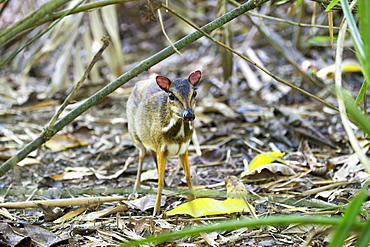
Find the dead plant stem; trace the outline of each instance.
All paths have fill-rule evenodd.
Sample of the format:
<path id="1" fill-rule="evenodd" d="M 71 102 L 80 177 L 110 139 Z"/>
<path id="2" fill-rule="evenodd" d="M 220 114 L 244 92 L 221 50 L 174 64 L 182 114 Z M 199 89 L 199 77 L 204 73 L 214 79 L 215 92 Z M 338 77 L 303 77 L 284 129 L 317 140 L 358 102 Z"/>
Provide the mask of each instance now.
<path id="1" fill-rule="evenodd" d="M 102 39 L 103 44 L 99 51 L 95 54 L 92 60 L 88 66 L 80 80 L 77 83 L 73 89 L 67 97 L 59 108 L 58 110 L 51 119 L 48 125 L 47 129 L 51 129 L 60 115 L 67 106 L 72 103 L 74 98 L 84 82 L 90 73 L 93 67 L 99 59 L 104 51 L 109 45 L 109 37 L 105 35 Z"/>
<path id="2" fill-rule="evenodd" d="M 312 24 L 298 23 L 293 21 L 285 20 L 280 18 L 264 15 L 252 12 L 250 12 L 247 14 L 257 17 L 271 20 L 288 24 L 302 27 L 319 28 L 325 29 L 329 29 L 329 26 L 323 25 L 316 25 Z M 229 0 L 231 3 L 235 5 L 236 2 Z M 337 27 L 333 27 L 334 30 L 339 30 L 339 28 Z"/>

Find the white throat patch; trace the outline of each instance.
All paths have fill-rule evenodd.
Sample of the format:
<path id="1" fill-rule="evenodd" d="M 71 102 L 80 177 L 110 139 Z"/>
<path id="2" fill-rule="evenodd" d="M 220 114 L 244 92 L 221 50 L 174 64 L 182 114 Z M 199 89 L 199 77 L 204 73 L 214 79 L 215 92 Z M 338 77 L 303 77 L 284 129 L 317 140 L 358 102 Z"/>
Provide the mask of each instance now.
<path id="1" fill-rule="evenodd" d="M 175 118 L 171 118 L 170 123 L 166 126 L 162 128 L 163 133 L 164 132 L 168 132 L 177 122 L 179 120 Z"/>

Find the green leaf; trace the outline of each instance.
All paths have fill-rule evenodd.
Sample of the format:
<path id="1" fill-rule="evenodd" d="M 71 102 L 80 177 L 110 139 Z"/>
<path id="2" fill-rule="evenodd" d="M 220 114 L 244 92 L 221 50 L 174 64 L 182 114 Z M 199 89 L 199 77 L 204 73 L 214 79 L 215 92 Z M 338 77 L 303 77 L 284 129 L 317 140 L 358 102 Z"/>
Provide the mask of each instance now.
<path id="1" fill-rule="evenodd" d="M 196 234 L 218 231 L 221 229 L 224 231 L 229 231 L 240 228 L 245 227 L 254 228 L 262 226 L 277 226 L 295 224 L 305 225 L 312 224 L 318 224 L 322 225 L 335 226 L 340 223 L 341 218 L 337 217 L 330 217 L 322 216 L 314 215 L 316 216 L 288 215 L 280 215 L 278 216 L 271 216 L 263 217 L 258 219 L 242 218 L 231 220 L 221 221 L 221 222 L 199 226 L 191 226 L 187 227 L 180 231 L 166 232 L 147 237 L 147 238 L 139 240 L 126 242 L 120 245 L 122 247 L 130 247 L 137 246 L 150 243 L 153 245 L 155 243 L 162 243 L 167 241 L 171 241 L 187 236 L 198 235 Z M 356 230 L 363 228 L 365 225 L 357 221 L 353 229 Z"/>
<path id="2" fill-rule="evenodd" d="M 343 8 L 343 12 L 348 21 L 349 27 L 356 52 L 356 55 L 363 69 L 363 73 L 365 77 L 365 81 L 361 88 L 359 93 L 356 99 L 356 102 L 359 103 L 363 100 L 365 94 L 366 88 L 368 88 L 369 84 L 366 78 L 369 78 L 370 74 L 370 61 L 369 63 L 370 56 L 369 51 L 370 53 L 370 44 L 369 46 L 370 39 L 370 35 L 366 28 L 368 28 L 370 24 L 370 18 L 368 14 L 370 10 L 369 0 L 360 0 L 358 4 L 360 16 L 359 20 L 360 22 L 361 33 L 364 37 L 364 41 L 362 38 L 351 11 L 347 0 L 340 0 Z"/>
<path id="3" fill-rule="evenodd" d="M 366 224 L 358 238 L 357 242 L 356 243 L 355 247 L 368 247 L 370 242 L 370 220 L 368 219 Z"/>
<path id="4" fill-rule="evenodd" d="M 362 189 L 357 197 L 356 196 L 348 206 L 346 210 L 343 218 L 341 222 L 337 228 L 332 240 L 328 246 L 329 247 L 335 247 L 344 246 L 343 243 L 352 229 L 353 227 L 356 223 L 356 219 L 357 217 L 360 213 L 362 206 L 363 203 L 367 197 L 367 193 L 365 189 Z"/>
<path id="5" fill-rule="evenodd" d="M 295 6 L 299 6 L 302 2 L 304 0 L 296 0 L 293 5 Z"/>
<path id="6" fill-rule="evenodd" d="M 363 82 L 359 92 L 356 98 L 355 102 L 358 106 L 361 103 L 367 91 L 368 85 L 369 87 L 368 82 L 368 80 L 364 80 L 364 82 Z"/>
<path id="7" fill-rule="evenodd" d="M 360 30 L 363 40 L 363 46 L 365 59 L 364 60 L 365 64 L 361 64 L 364 70 L 365 80 L 365 84 L 368 88 L 369 86 L 368 80 L 370 77 L 370 33 L 368 29 L 370 25 L 370 1 L 368 0 L 359 0 L 358 2 L 359 16 Z"/>
<path id="8" fill-rule="evenodd" d="M 340 0 L 342 5 L 343 11 L 348 22 L 349 28 L 351 32 L 352 37 L 356 52 L 356 54 L 363 68 L 365 68 L 365 66 L 364 66 L 366 62 L 365 57 L 364 44 L 359 31 L 349 6 L 348 1 L 349 0 Z"/>
<path id="9" fill-rule="evenodd" d="M 326 12 L 331 11 L 331 9 L 341 0 L 332 0 L 325 10 Z"/>
<path id="10" fill-rule="evenodd" d="M 370 118 L 359 109 L 358 105 L 355 104 L 350 92 L 343 90 L 344 103 L 345 103 L 348 113 L 352 120 L 354 120 L 357 126 L 361 128 L 367 135 L 370 135 Z"/>

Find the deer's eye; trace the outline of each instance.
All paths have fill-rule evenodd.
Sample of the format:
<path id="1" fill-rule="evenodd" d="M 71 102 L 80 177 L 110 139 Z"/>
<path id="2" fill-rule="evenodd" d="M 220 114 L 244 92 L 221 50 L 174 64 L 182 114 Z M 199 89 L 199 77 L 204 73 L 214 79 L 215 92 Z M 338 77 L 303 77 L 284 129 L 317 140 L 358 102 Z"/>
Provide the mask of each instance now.
<path id="1" fill-rule="evenodd" d="M 195 91 L 194 90 L 192 97 L 193 98 L 195 98 L 197 96 L 197 92 Z"/>
<path id="2" fill-rule="evenodd" d="M 169 92 L 168 95 L 170 100 L 173 101 L 174 101 L 176 97 L 175 96 L 172 92 Z"/>

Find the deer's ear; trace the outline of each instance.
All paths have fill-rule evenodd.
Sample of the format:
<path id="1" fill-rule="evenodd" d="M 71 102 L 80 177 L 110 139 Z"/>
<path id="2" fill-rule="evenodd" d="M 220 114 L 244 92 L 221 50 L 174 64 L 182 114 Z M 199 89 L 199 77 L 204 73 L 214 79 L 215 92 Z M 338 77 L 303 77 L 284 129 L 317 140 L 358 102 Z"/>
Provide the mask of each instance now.
<path id="1" fill-rule="evenodd" d="M 163 90 L 167 92 L 169 91 L 169 89 L 171 82 L 167 77 L 161 76 L 157 76 L 156 79 L 156 81 L 159 87 Z"/>
<path id="2" fill-rule="evenodd" d="M 188 79 L 191 84 L 195 87 L 199 82 L 201 78 L 201 71 L 197 70 L 190 74 Z"/>

